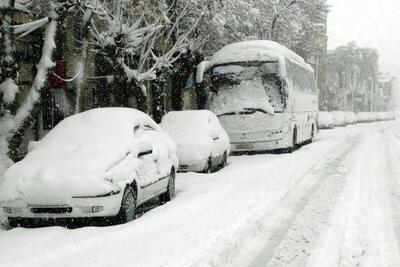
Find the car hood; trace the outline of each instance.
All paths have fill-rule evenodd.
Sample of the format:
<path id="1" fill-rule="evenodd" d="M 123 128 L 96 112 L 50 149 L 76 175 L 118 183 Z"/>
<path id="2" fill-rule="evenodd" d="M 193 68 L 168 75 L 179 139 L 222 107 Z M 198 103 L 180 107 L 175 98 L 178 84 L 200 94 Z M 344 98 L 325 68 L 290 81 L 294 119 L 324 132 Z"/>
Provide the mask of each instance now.
<path id="1" fill-rule="evenodd" d="M 9 201 L 21 198 L 28 199 L 61 199 L 70 198 L 76 196 L 93 196 L 106 194 L 112 191 L 119 191 L 118 186 L 110 181 L 109 170 L 116 164 L 123 159 L 126 154 L 120 151 L 113 149 L 113 153 L 106 149 L 93 151 L 93 150 L 73 150 L 51 151 L 34 151 L 28 154 L 26 158 L 10 167 L 6 172 L 4 176 L 4 181 L 0 186 L 0 200 L 5 201 Z"/>

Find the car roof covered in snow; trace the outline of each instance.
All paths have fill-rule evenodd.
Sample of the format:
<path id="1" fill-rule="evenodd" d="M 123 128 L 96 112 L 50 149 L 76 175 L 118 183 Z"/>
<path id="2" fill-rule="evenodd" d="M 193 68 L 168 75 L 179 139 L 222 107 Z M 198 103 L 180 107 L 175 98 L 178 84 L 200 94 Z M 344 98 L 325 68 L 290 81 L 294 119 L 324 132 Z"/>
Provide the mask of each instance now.
<path id="1" fill-rule="evenodd" d="M 183 111 L 172 111 L 166 114 L 163 118 L 161 124 L 162 127 L 173 128 L 189 128 L 187 129 L 193 128 L 194 132 L 197 129 L 206 127 L 211 119 L 216 116 L 214 113 L 208 110 L 185 110 Z"/>
<path id="2" fill-rule="evenodd" d="M 72 144 L 75 145 L 79 144 L 96 143 L 108 144 L 121 143 L 124 139 L 129 140 L 132 138 L 135 126 L 140 125 L 149 125 L 155 129 L 159 129 L 159 126 L 146 114 L 137 110 L 129 108 L 97 108 L 68 117 L 62 121 L 39 142 L 38 146 L 55 146 Z"/>

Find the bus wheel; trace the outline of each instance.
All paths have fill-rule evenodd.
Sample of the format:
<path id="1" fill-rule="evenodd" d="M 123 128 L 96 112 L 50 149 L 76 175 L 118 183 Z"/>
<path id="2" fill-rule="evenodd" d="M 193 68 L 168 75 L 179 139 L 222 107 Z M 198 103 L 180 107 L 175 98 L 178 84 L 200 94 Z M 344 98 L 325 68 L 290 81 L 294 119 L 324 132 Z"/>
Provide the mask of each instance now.
<path id="1" fill-rule="evenodd" d="M 297 127 L 296 127 L 293 129 L 292 142 L 291 146 L 287 148 L 288 153 L 291 153 L 295 151 L 297 147 Z"/>
<path id="2" fill-rule="evenodd" d="M 316 125 L 312 124 L 311 133 L 310 143 L 312 143 L 315 136 L 315 126 Z"/>

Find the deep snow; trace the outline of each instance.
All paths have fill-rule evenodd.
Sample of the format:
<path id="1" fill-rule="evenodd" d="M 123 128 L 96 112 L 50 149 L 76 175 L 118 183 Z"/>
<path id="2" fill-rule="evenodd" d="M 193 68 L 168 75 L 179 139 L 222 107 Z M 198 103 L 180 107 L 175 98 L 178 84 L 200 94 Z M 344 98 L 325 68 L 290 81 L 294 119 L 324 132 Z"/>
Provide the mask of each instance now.
<path id="1" fill-rule="evenodd" d="M 398 203 L 398 182 L 396 177 L 399 172 L 400 126 L 395 121 L 348 126 L 344 128 L 323 131 L 313 144 L 306 146 L 292 154 L 243 156 L 231 157 L 226 168 L 214 174 L 177 174 L 177 196 L 173 201 L 153 209 L 129 224 L 102 228 L 90 227 L 72 230 L 55 227 L 39 229 L 16 229 L 0 232 L 0 266 L 223 266 L 358 266 L 400 266 L 398 244 L 400 232 L 396 227 L 400 221 Z"/>

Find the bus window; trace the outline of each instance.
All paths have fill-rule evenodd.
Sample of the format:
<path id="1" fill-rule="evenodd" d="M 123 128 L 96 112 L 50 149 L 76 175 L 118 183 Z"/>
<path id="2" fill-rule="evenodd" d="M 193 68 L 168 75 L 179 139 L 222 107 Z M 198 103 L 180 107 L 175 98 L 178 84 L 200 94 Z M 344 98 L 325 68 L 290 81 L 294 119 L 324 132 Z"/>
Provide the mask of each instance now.
<path id="1" fill-rule="evenodd" d="M 265 89 L 267 95 L 269 99 L 270 103 L 274 109 L 274 111 L 279 113 L 284 111 L 285 103 L 285 98 L 283 92 L 282 83 L 278 77 L 274 74 L 266 74 L 262 76 L 262 83 Z"/>

